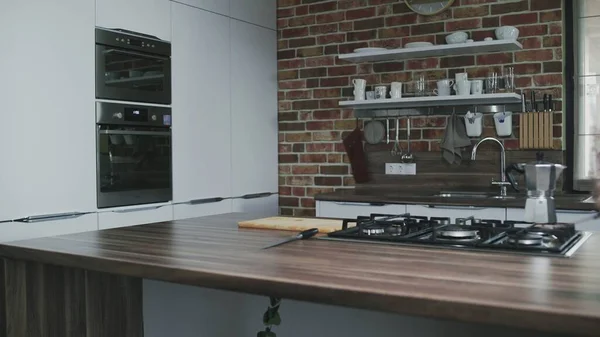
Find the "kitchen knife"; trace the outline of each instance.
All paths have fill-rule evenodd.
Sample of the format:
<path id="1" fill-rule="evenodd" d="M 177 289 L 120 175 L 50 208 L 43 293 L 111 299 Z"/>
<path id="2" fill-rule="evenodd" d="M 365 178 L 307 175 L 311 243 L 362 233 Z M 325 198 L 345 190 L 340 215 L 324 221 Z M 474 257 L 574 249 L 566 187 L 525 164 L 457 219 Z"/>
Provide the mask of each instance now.
<path id="1" fill-rule="evenodd" d="M 553 111 L 553 107 L 552 94 L 550 94 L 548 98 L 548 108 L 551 113 Z"/>
<path id="2" fill-rule="evenodd" d="M 289 242 L 306 239 L 312 237 L 318 233 L 318 228 L 314 228 L 303 231 L 295 236 L 294 236 L 277 243 L 261 248 L 263 249 L 267 249 L 282 245 Z"/>
<path id="3" fill-rule="evenodd" d="M 535 91 L 533 89 L 531 92 L 531 101 L 532 107 L 531 111 L 533 112 L 537 112 L 537 107 Z"/>
<path id="4" fill-rule="evenodd" d="M 549 95 L 545 94 L 543 96 L 543 111 L 546 112 L 548 111 L 548 96 Z"/>

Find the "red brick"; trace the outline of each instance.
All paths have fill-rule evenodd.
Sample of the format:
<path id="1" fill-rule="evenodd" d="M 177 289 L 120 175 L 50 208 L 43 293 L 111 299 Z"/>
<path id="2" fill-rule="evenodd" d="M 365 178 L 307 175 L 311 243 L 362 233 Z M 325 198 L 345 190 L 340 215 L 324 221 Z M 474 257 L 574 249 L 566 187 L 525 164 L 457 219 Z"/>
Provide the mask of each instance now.
<path id="1" fill-rule="evenodd" d="M 423 139 L 440 139 L 444 136 L 445 130 L 446 129 L 424 129 L 423 131 L 422 129 L 423 135 Z"/>
<path id="2" fill-rule="evenodd" d="M 373 71 L 379 73 L 386 73 L 399 71 L 403 71 L 404 69 L 404 62 L 384 62 L 380 63 L 377 63 L 373 64 Z"/>
<path id="3" fill-rule="evenodd" d="M 547 23 L 542 25 L 535 25 L 517 26 L 520 32 L 519 35 L 521 38 L 529 36 L 539 36 L 546 35 L 548 32 L 548 27 Z"/>
<path id="4" fill-rule="evenodd" d="M 291 188 L 291 194 L 295 196 L 305 196 L 306 194 L 306 188 L 304 187 L 295 187 Z"/>
<path id="5" fill-rule="evenodd" d="M 500 26 L 499 21 L 499 17 L 486 17 L 482 18 L 482 26 L 483 28 L 496 27 Z"/>
<path id="6" fill-rule="evenodd" d="M 519 141 L 518 139 L 505 139 L 503 141 L 505 149 L 510 150 L 516 150 L 520 148 Z"/>
<path id="7" fill-rule="evenodd" d="M 313 96 L 316 98 L 338 97 L 342 96 L 341 95 L 341 90 L 338 88 L 328 88 L 326 89 L 315 89 L 313 92 Z"/>
<path id="8" fill-rule="evenodd" d="M 338 24 L 338 27 L 339 31 L 347 32 L 353 30 L 353 22 L 342 22 Z"/>
<path id="9" fill-rule="evenodd" d="M 303 26 L 307 26 L 315 23 L 315 16 L 313 15 L 309 15 L 307 16 L 299 16 L 291 18 L 288 20 L 288 24 L 290 27 Z"/>
<path id="10" fill-rule="evenodd" d="M 531 0 L 531 10 L 534 11 L 539 11 L 553 9 L 560 9 L 562 6 L 562 0 Z"/>
<path id="11" fill-rule="evenodd" d="M 283 29 L 281 32 L 283 38 L 287 38 L 298 37 L 307 36 L 309 32 L 308 27 L 301 27 L 297 28 L 293 28 Z"/>
<path id="12" fill-rule="evenodd" d="M 298 117 L 298 116 L 297 112 L 279 112 L 278 115 L 278 121 L 296 121 Z"/>
<path id="13" fill-rule="evenodd" d="M 327 72 L 327 68 L 323 67 L 318 67 L 320 68 L 311 68 L 301 69 L 300 72 L 300 78 L 305 78 L 320 77 L 325 76 Z"/>
<path id="14" fill-rule="evenodd" d="M 440 22 L 436 23 L 431 23 L 412 25 L 411 28 L 411 36 L 418 35 L 426 35 L 438 33 L 444 31 L 444 23 Z"/>
<path id="15" fill-rule="evenodd" d="M 280 81 L 293 79 L 297 79 L 299 74 L 298 70 L 287 70 L 285 71 L 279 71 L 278 74 L 278 80 Z"/>
<path id="16" fill-rule="evenodd" d="M 378 37 L 381 39 L 387 38 L 402 37 L 409 36 L 410 34 L 410 27 L 408 26 L 405 26 L 401 27 L 387 28 L 379 29 L 378 33 Z"/>
<path id="17" fill-rule="evenodd" d="M 404 26 L 413 24 L 417 23 L 418 15 L 415 13 L 409 13 L 411 14 L 400 15 L 396 15 L 388 17 L 385 18 L 385 25 L 389 27 L 394 26 Z"/>
<path id="18" fill-rule="evenodd" d="M 281 50 L 277 52 L 277 59 L 279 60 L 288 59 L 292 59 L 296 57 L 296 51 L 293 49 L 289 49 L 291 50 Z"/>
<path id="19" fill-rule="evenodd" d="M 320 81 L 320 86 L 323 87 L 337 87 L 348 86 L 349 84 L 349 78 L 347 77 L 331 77 L 327 78 L 321 78 Z"/>
<path id="20" fill-rule="evenodd" d="M 322 109 L 327 109 L 338 108 L 339 103 L 339 99 L 337 98 L 333 99 L 321 99 L 319 102 L 319 108 Z"/>
<path id="21" fill-rule="evenodd" d="M 305 131 L 307 125 L 303 122 L 281 122 L 278 124 L 279 130 L 280 131 L 287 131 L 285 132 L 294 131 Z M 297 135 L 299 136 L 301 135 L 296 133 L 292 135 Z M 289 139 L 294 139 L 294 136 L 293 136 Z"/>
<path id="22" fill-rule="evenodd" d="M 471 66 L 475 64 L 475 57 L 473 56 L 468 55 L 466 56 L 461 56 L 445 57 L 440 60 L 440 67 L 443 68 L 449 68 L 460 67 Z"/>
<path id="23" fill-rule="evenodd" d="M 326 24 L 311 26 L 309 30 L 311 35 L 319 35 L 328 33 L 337 32 L 338 30 L 338 24 L 334 23 L 330 24 Z"/>
<path id="24" fill-rule="evenodd" d="M 311 98 L 311 91 L 309 90 L 294 90 L 286 92 L 286 99 L 291 100 L 300 99 L 304 99 Z"/>
<path id="25" fill-rule="evenodd" d="M 287 40 L 279 40 L 278 43 L 277 49 L 280 50 L 287 49 L 289 44 Z"/>
<path id="26" fill-rule="evenodd" d="M 538 22 L 538 13 L 536 12 L 531 13 L 527 13 L 508 15 L 502 16 L 500 20 L 501 25 L 513 25 L 532 24 Z"/>
<path id="27" fill-rule="evenodd" d="M 346 33 L 346 40 L 349 41 L 353 41 L 370 40 L 375 39 L 377 36 L 377 31 L 375 30 L 366 30 L 364 31 L 350 32 Z"/>
<path id="28" fill-rule="evenodd" d="M 329 23 L 343 21 L 345 17 L 345 13 L 343 12 L 333 12 L 335 13 L 330 13 L 320 14 L 316 16 L 316 22 L 319 24 L 325 23 Z"/>
<path id="29" fill-rule="evenodd" d="M 317 176 L 314 180 L 315 180 L 315 185 L 320 186 L 340 186 L 342 183 L 342 179 L 339 177 L 321 177 Z"/>
<path id="30" fill-rule="evenodd" d="M 384 19 L 380 17 L 378 18 L 368 19 L 356 21 L 355 20 L 353 26 L 355 31 L 356 30 L 374 29 L 385 26 L 384 25 Z"/>
<path id="31" fill-rule="evenodd" d="M 319 79 L 317 78 L 310 78 L 306 80 L 306 87 L 309 88 L 313 88 L 318 87 Z"/>
<path id="32" fill-rule="evenodd" d="M 546 73 L 562 72 L 563 70 L 562 62 L 558 61 L 553 61 L 551 62 L 544 62 L 543 65 L 543 72 Z"/>
<path id="33" fill-rule="evenodd" d="M 550 29 L 550 34 L 562 34 L 562 24 L 560 23 L 552 23 L 549 25 Z"/>
<path id="34" fill-rule="evenodd" d="M 328 154 L 328 163 L 341 163 L 342 161 L 342 155 L 340 154 Z"/>
<path id="35" fill-rule="evenodd" d="M 288 153 L 292 152 L 292 145 L 290 144 L 279 144 L 278 149 L 278 153 Z"/>
<path id="36" fill-rule="evenodd" d="M 332 11 L 337 9 L 337 1 L 329 1 L 327 2 L 322 2 L 310 5 L 309 8 L 309 12 L 312 13 L 316 13 L 323 12 Z"/>
<path id="37" fill-rule="evenodd" d="M 315 57 L 306 59 L 306 67 L 311 67 L 328 66 L 333 65 L 335 61 L 335 57 L 333 56 L 325 56 L 321 57 Z"/>
<path id="38" fill-rule="evenodd" d="M 457 7 L 452 10 L 453 18 L 462 18 L 481 17 L 488 16 L 490 11 L 489 6 L 485 5 L 484 6 L 464 7 Z M 450 11 L 444 11 L 447 13 Z"/>
<path id="39" fill-rule="evenodd" d="M 291 102 L 278 102 L 278 110 L 280 111 L 291 110 Z"/>
<path id="40" fill-rule="evenodd" d="M 421 23 L 436 22 L 448 21 L 446 20 L 452 19 L 452 14 L 451 10 L 446 10 L 437 14 L 426 16 L 421 16 L 419 19 L 420 24 Z"/>
<path id="41" fill-rule="evenodd" d="M 396 13 L 409 13 L 413 11 L 405 4 L 407 3 L 401 2 L 403 3 L 394 4 L 393 7 L 393 12 Z"/>
<path id="42" fill-rule="evenodd" d="M 277 19 L 277 28 L 278 30 L 282 30 L 283 28 L 287 28 L 289 25 L 289 20 L 287 19 Z"/>
<path id="43" fill-rule="evenodd" d="M 406 64 L 406 70 L 413 70 L 426 69 L 437 68 L 439 65 L 439 58 L 429 58 L 425 59 L 408 60 L 404 63 Z"/>
<path id="44" fill-rule="evenodd" d="M 352 50 L 359 48 L 368 47 L 368 43 L 366 42 L 351 42 L 353 43 L 349 43 L 343 44 L 338 46 L 339 52 L 339 53 L 343 54 L 346 53 L 350 53 L 354 51 Z"/>
<path id="45" fill-rule="evenodd" d="M 481 41 L 488 37 L 491 37 L 495 39 L 495 35 L 494 30 L 478 30 L 480 31 L 475 31 L 471 32 L 471 38 L 476 41 Z"/>
<path id="46" fill-rule="evenodd" d="M 356 65 L 347 65 L 349 66 L 329 67 L 328 70 L 328 76 L 335 76 L 352 75 L 356 74 L 357 69 Z"/>
<path id="47" fill-rule="evenodd" d="M 278 61 L 278 68 L 279 70 L 300 68 L 304 66 L 305 62 L 303 59 L 295 59 L 293 60 L 284 60 Z"/>
<path id="48" fill-rule="evenodd" d="M 303 101 L 297 101 L 293 102 L 293 108 L 296 110 L 310 110 L 318 108 L 318 101 L 316 100 L 305 100 Z"/>
<path id="49" fill-rule="evenodd" d="M 541 12 L 540 15 L 540 22 L 550 22 L 561 21 L 562 19 L 562 11 L 560 10 L 554 10 L 556 11 L 545 12 Z"/>
<path id="50" fill-rule="evenodd" d="M 323 44 L 341 43 L 345 42 L 346 36 L 346 34 L 342 33 L 337 33 L 333 34 L 323 35 L 317 37 L 317 40 L 318 44 L 325 45 Z"/>
<path id="51" fill-rule="evenodd" d="M 379 5 L 391 3 L 397 2 L 397 0 L 369 0 L 369 4 L 372 5 Z"/>
<path id="52" fill-rule="evenodd" d="M 356 119 L 347 119 L 345 120 L 337 120 L 333 123 L 335 123 L 335 129 L 338 130 L 353 130 L 356 126 Z"/>
<path id="53" fill-rule="evenodd" d="M 364 18 L 371 17 L 375 16 L 376 12 L 374 7 L 368 7 L 370 8 L 365 8 L 350 10 L 346 11 L 345 18 L 349 21 Z"/>
<path id="54" fill-rule="evenodd" d="M 328 141 L 339 140 L 339 132 L 331 131 L 324 131 L 320 132 L 313 132 L 313 140 L 316 141 Z"/>
<path id="55" fill-rule="evenodd" d="M 515 62 L 534 61 L 545 61 L 553 59 L 553 50 L 529 50 L 525 51 L 515 52 Z"/>
<path id="56" fill-rule="evenodd" d="M 553 35 L 555 36 L 544 36 L 543 39 L 543 46 L 546 47 L 558 47 L 562 46 L 562 36 L 558 35 Z"/>
<path id="57" fill-rule="evenodd" d="M 411 122 L 414 127 L 445 127 L 446 125 L 447 118 L 443 116 L 439 116 L 437 117 L 419 117 L 413 118 Z M 405 126 L 405 122 L 400 125 L 404 124 L 402 127 L 406 127 Z"/>
<path id="58" fill-rule="evenodd" d="M 332 143 L 313 143 L 309 144 L 306 144 L 306 152 L 332 152 L 334 147 Z"/>
<path id="59" fill-rule="evenodd" d="M 528 76 L 520 76 L 515 78 L 515 86 L 518 88 L 524 88 L 531 87 L 532 83 L 532 78 Z"/>
<path id="60" fill-rule="evenodd" d="M 477 57 L 477 64 L 480 65 L 490 65 L 497 64 L 512 63 L 513 61 L 513 57 L 512 53 L 497 53 L 493 54 L 489 54 L 479 55 Z"/>
<path id="61" fill-rule="evenodd" d="M 323 47 L 321 46 L 315 46 L 317 47 L 312 47 L 302 48 L 297 50 L 297 55 L 299 58 L 306 57 L 320 56 L 323 55 Z"/>
<path id="62" fill-rule="evenodd" d="M 277 2 L 277 6 L 278 8 L 294 6 L 301 4 L 301 0 L 278 0 Z"/>
<path id="63" fill-rule="evenodd" d="M 454 21 L 450 21 L 445 23 L 446 32 L 450 32 L 462 30 L 469 30 L 483 27 L 482 26 L 482 22 L 481 18 L 473 18 L 469 19 L 466 19 Z M 438 31 L 431 33 L 443 32 L 443 29 Z"/>
<path id="64" fill-rule="evenodd" d="M 514 70 L 515 74 L 519 75 L 528 74 L 537 74 L 541 73 L 541 64 L 539 63 L 523 63 L 521 64 L 515 64 L 514 66 Z"/>
<path id="65" fill-rule="evenodd" d="M 293 197 L 284 197 L 280 196 L 279 199 L 279 205 L 282 206 L 294 207 L 298 207 L 299 203 L 299 198 Z"/>
<path id="66" fill-rule="evenodd" d="M 282 18 L 294 16 L 294 8 L 281 8 L 277 10 L 277 16 L 278 18 Z"/>
<path id="67" fill-rule="evenodd" d="M 467 73 L 469 78 L 483 78 L 487 77 L 488 73 L 492 71 L 496 71 L 499 75 L 501 72 L 501 66 L 497 65 L 499 66 L 484 66 L 480 67 L 468 68 L 466 70 Z M 454 73 L 449 76 L 450 78 L 454 78 Z"/>
<path id="68" fill-rule="evenodd" d="M 313 112 L 313 119 L 318 120 L 333 120 L 341 118 L 341 112 L 338 110 L 317 110 Z"/>
<path id="69" fill-rule="evenodd" d="M 285 216 L 294 216 L 294 210 L 293 208 L 281 207 L 280 210 L 280 215 Z"/>
<path id="70" fill-rule="evenodd" d="M 348 167 L 343 165 L 330 165 L 326 166 L 322 165 L 321 167 L 320 165 L 320 173 L 324 175 L 344 175 L 348 174 Z"/>
<path id="71" fill-rule="evenodd" d="M 303 154 L 301 155 L 300 156 L 300 162 L 305 163 L 323 163 L 327 162 L 327 154 Z"/>
<path id="72" fill-rule="evenodd" d="M 300 16 L 308 14 L 309 8 L 308 4 L 303 6 L 299 6 L 295 8 L 295 14 L 296 16 Z"/>
<path id="73" fill-rule="evenodd" d="M 314 208 L 307 209 L 309 208 L 304 209 L 300 208 L 295 208 L 297 209 L 293 209 L 293 214 L 291 215 L 298 217 L 315 217 L 316 211 Z"/>
<path id="74" fill-rule="evenodd" d="M 279 195 L 291 195 L 292 193 L 292 188 L 288 186 L 279 186 Z M 280 174 L 282 170 L 283 167 L 285 172 L 287 168 L 288 170 L 289 168 L 289 166 L 280 166 Z"/>
<path id="75" fill-rule="evenodd" d="M 312 136 L 310 132 L 295 132 L 293 133 L 287 133 L 285 134 L 285 138 L 286 142 L 310 142 L 312 138 Z"/>
<path id="76" fill-rule="evenodd" d="M 524 49 L 537 49 L 542 47 L 542 42 L 540 37 L 530 37 L 526 38 L 520 39 L 521 44 L 522 44 Z"/>
<path id="77" fill-rule="evenodd" d="M 481 4 L 498 2 L 498 0 L 461 0 L 460 3 L 462 5 L 472 5 Z M 455 3 L 456 4 L 458 1 L 455 2 Z"/>
<path id="78" fill-rule="evenodd" d="M 298 162 L 298 155 L 294 154 L 280 154 L 278 157 L 279 163 L 293 163 Z"/>
<path id="79" fill-rule="evenodd" d="M 407 72 L 400 72 L 396 73 L 383 73 L 381 76 L 381 81 L 382 83 L 401 82 L 407 82 L 411 80 L 411 73 Z"/>
<path id="80" fill-rule="evenodd" d="M 547 86 L 558 85 L 562 85 L 563 81 L 562 80 L 562 74 L 546 74 L 542 75 L 537 75 L 533 76 L 533 79 L 534 85 L 539 86 Z"/>
<path id="81" fill-rule="evenodd" d="M 333 129 L 333 122 L 331 121 L 315 121 L 313 122 L 307 122 L 307 130 L 329 130 Z"/>
<path id="82" fill-rule="evenodd" d="M 338 54 L 339 52 L 338 46 L 336 45 L 326 45 L 324 49 L 325 52 L 324 53 L 325 55 Z"/>
<path id="83" fill-rule="evenodd" d="M 529 11 L 529 1 L 518 1 L 516 2 L 505 3 L 499 4 L 495 4 L 491 5 L 491 13 L 492 15 L 512 13 L 518 12 Z"/>
<path id="84" fill-rule="evenodd" d="M 294 39 L 289 40 L 289 47 L 292 48 L 315 45 L 316 41 L 317 40 L 313 37 L 308 37 L 304 38 Z"/>
<path id="85" fill-rule="evenodd" d="M 293 165 L 292 168 L 292 174 L 299 175 L 304 175 L 317 174 L 319 171 L 319 167 L 315 165 Z"/>
<path id="86" fill-rule="evenodd" d="M 278 86 L 279 84 L 279 89 L 296 89 L 305 88 L 306 84 L 304 80 L 289 80 L 287 81 L 279 81 Z"/>
<path id="87" fill-rule="evenodd" d="M 314 208 L 316 203 L 314 199 L 312 198 L 301 198 L 300 202 L 301 206 L 301 207 L 308 208 Z M 311 211 L 313 210 L 308 210 Z"/>
<path id="88" fill-rule="evenodd" d="M 298 143 L 294 143 L 296 144 L 293 144 L 292 151 L 298 153 L 305 152 L 305 144 Z"/>

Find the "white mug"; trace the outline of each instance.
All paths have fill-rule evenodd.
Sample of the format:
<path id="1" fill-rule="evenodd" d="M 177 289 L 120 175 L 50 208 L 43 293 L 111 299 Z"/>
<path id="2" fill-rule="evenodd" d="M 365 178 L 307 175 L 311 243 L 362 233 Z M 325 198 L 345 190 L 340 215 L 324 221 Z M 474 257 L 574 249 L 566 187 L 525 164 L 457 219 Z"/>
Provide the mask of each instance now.
<path id="1" fill-rule="evenodd" d="M 450 89 L 455 81 L 449 79 L 445 79 L 443 80 L 437 81 L 437 89 L 433 90 L 434 94 L 440 96 L 448 96 L 451 94 Z"/>
<path id="2" fill-rule="evenodd" d="M 478 95 L 483 93 L 483 80 L 472 80 L 471 83 L 471 94 Z"/>
<path id="3" fill-rule="evenodd" d="M 467 81 L 468 79 L 468 74 L 466 73 L 456 73 L 455 76 L 455 83 L 461 82 L 463 81 Z"/>
<path id="4" fill-rule="evenodd" d="M 453 87 L 457 94 L 458 95 L 462 96 L 465 95 L 470 95 L 470 81 L 465 81 L 467 80 L 463 81 L 462 81 L 455 83 Z"/>
<path id="5" fill-rule="evenodd" d="M 365 90 L 363 89 L 355 89 L 353 92 L 354 96 L 354 100 L 357 101 L 365 100 Z"/>
<path id="6" fill-rule="evenodd" d="M 374 88 L 375 94 L 375 99 L 385 99 L 387 94 L 387 86 L 377 86 Z"/>
<path id="7" fill-rule="evenodd" d="M 355 89 L 359 89 L 360 90 L 365 91 L 366 87 L 366 80 L 362 79 L 353 79 L 352 82 L 354 86 Z"/>
<path id="8" fill-rule="evenodd" d="M 390 96 L 392 98 L 401 98 L 402 96 L 402 83 L 400 82 L 393 82 L 391 83 Z"/>

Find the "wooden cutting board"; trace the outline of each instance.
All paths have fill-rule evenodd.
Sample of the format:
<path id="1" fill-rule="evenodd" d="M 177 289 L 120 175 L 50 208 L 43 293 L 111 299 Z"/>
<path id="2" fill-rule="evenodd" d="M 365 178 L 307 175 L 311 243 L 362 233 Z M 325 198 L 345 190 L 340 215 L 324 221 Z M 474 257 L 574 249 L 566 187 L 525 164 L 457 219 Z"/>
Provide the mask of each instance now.
<path id="1" fill-rule="evenodd" d="M 270 229 L 279 230 L 284 230 L 300 232 L 301 231 L 313 228 L 318 228 L 320 233 L 327 233 L 342 229 L 342 220 L 338 220 L 315 218 L 280 217 L 269 217 L 260 219 L 238 222 L 240 228 Z"/>

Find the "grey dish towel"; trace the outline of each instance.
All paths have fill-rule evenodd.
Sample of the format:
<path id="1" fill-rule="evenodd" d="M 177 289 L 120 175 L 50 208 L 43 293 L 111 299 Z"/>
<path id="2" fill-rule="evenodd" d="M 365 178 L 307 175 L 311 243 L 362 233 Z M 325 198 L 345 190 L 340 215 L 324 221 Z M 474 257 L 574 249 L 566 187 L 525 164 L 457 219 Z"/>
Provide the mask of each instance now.
<path id="1" fill-rule="evenodd" d="M 442 157 L 450 164 L 460 165 L 462 158 L 461 149 L 471 145 L 471 141 L 466 133 L 466 128 L 463 119 L 453 113 L 450 117 L 441 143 Z"/>

